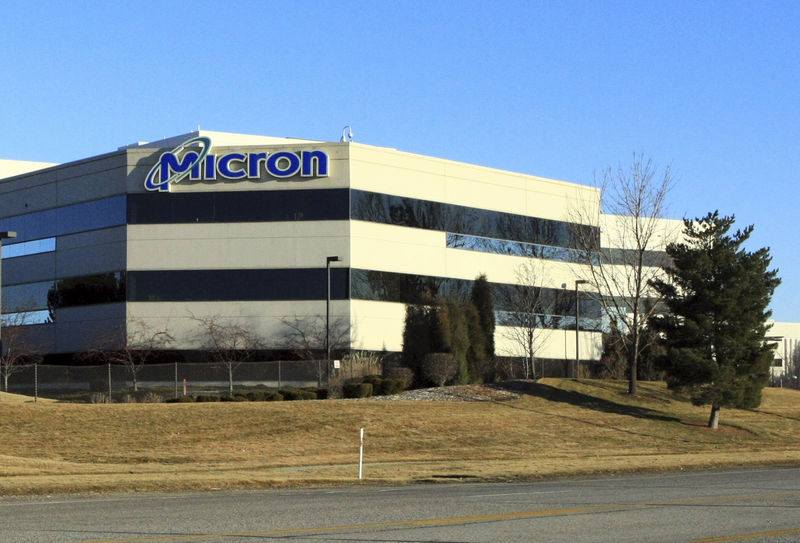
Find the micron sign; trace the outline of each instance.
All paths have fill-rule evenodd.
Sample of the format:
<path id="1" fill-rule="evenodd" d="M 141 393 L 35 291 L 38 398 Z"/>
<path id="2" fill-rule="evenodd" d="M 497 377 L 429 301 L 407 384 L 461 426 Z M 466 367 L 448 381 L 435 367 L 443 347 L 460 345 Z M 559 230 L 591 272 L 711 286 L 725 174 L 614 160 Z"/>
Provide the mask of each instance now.
<path id="1" fill-rule="evenodd" d="M 212 181 L 220 178 L 228 180 L 260 179 L 263 171 L 273 178 L 283 179 L 299 175 L 304 178 L 327 177 L 329 169 L 329 159 L 327 153 L 319 150 L 240 153 L 234 152 L 218 156 L 210 153 L 212 141 L 207 137 L 195 137 L 186 141 L 171 151 L 162 154 L 145 179 L 145 188 L 150 191 L 169 191 L 169 185 L 187 179 L 191 181 Z"/>

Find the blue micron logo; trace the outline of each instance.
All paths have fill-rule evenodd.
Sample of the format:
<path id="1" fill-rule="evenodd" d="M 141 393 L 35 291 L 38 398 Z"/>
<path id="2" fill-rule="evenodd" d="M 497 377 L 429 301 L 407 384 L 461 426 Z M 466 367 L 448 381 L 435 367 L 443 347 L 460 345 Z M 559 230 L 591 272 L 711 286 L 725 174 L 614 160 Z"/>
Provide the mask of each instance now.
<path id="1" fill-rule="evenodd" d="M 282 151 L 271 153 L 264 152 L 250 153 L 230 153 L 219 156 L 210 153 L 211 141 L 209 137 L 195 137 L 186 141 L 171 151 L 163 153 L 147 175 L 144 184 L 148 191 L 168 192 L 171 184 L 178 183 L 188 178 L 191 181 L 214 181 L 220 177 L 226 180 L 261 179 L 262 170 L 275 179 L 284 179 L 299 175 L 303 178 L 320 177 L 328 177 L 328 154 L 319 150 L 294 152 Z"/>

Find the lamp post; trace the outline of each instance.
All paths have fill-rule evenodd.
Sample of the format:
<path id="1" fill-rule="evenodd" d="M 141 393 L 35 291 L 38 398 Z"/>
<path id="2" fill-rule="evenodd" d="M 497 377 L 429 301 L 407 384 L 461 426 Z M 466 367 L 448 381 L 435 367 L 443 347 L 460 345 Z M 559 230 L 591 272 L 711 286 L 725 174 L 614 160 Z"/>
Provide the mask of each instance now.
<path id="1" fill-rule="evenodd" d="M 575 342 L 576 346 L 575 365 L 573 371 L 573 378 L 577 378 L 577 373 L 579 365 L 579 332 L 580 328 L 579 323 L 580 314 L 579 307 L 579 285 L 588 283 L 588 281 L 583 279 L 575 280 L 575 288 L 576 320 L 576 329 Z"/>
<path id="2" fill-rule="evenodd" d="M 17 237 L 17 233 L 13 231 L 2 231 L 0 234 L 0 359 L 2 358 L 3 352 L 3 345 L 1 333 L 2 315 L 2 276 L 1 272 L 2 268 L 2 239 L 12 239 Z"/>
<path id="3" fill-rule="evenodd" d="M 327 370 L 328 374 L 328 388 L 330 388 L 331 372 L 332 374 L 331 364 L 330 341 L 330 308 L 331 292 L 330 271 L 332 262 L 340 262 L 341 258 L 338 256 L 327 256 L 326 261 L 327 289 L 326 298 L 326 333 L 325 337 Z"/>

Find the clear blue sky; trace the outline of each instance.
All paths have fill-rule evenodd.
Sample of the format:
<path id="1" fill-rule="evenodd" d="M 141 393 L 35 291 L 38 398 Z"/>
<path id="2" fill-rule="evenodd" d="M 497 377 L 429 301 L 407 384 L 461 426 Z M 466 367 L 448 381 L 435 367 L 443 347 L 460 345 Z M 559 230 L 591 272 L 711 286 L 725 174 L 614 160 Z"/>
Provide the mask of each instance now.
<path id="1" fill-rule="evenodd" d="M 736 215 L 739 226 L 756 225 L 750 248 L 769 246 L 783 281 L 772 301 L 776 320 L 800 321 L 800 221 L 800 1 L 723 1 L 537 2 L 400 1 L 132 2 L 4 2 L 0 10 L 0 158 L 64 162 L 115 150 L 119 146 L 202 129 L 338 141 L 344 124 L 351 124 L 358 142 L 586 184 L 607 165 L 628 164 L 634 151 L 645 153 L 661 166 L 671 165 L 678 181 L 669 199 L 671 217 L 698 217 L 713 209 Z"/>

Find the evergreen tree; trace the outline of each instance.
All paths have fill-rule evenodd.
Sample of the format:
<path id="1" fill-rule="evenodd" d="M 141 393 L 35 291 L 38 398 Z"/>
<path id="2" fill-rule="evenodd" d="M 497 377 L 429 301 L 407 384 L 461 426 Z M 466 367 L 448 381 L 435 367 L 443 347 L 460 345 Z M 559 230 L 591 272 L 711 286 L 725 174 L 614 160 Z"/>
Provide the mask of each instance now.
<path id="1" fill-rule="evenodd" d="M 663 335 L 667 351 L 663 363 L 669 387 L 688 391 L 695 405 L 711 405 L 709 427 L 716 428 L 721 407 L 751 408 L 760 405 L 762 388 L 766 385 L 772 356 L 772 347 L 765 344 L 766 322 L 771 313 L 767 310 L 773 291 L 780 282 L 776 270 L 768 270 L 771 260 L 768 247 L 750 253 L 741 247 L 753 231 L 753 226 L 728 234 L 735 218 L 721 217 L 716 211 L 701 219 L 683 221 L 685 242 L 667 246 L 667 252 L 673 263 L 665 268 L 666 278 L 653 281 L 654 287 L 664 298 L 669 313 L 653 319 L 653 325 Z"/>
<path id="2" fill-rule="evenodd" d="M 454 380 L 455 384 L 465 384 L 470 382 L 467 355 L 470 348 L 470 339 L 466 314 L 466 306 L 471 304 L 463 302 L 454 297 L 450 297 L 439 304 L 441 335 L 449 340 L 449 343 L 444 345 L 443 352 L 451 352 L 459 366 Z"/>
<path id="3" fill-rule="evenodd" d="M 467 358 L 471 382 L 483 382 L 484 375 L 488 357 L 486 351 L 486 340 L 484 336 L 484 331 L 481 326 L 480 315 L 474 303 L 468 302 L 465 306 L 465 315 L 469 339 L 469 348 L 467 352 Z"/>
<path id="4" fill-rule="evenodd" d="M 480 326 L 483 331 L 484 347 L 487 358 L 494 358 L 495 352 L 494 338 L 495 324 L 494 302 L 491 288 L 485 274 L 481 274 L 475 279 L 471 295 L 471 300 L 478 311 Z"/>

